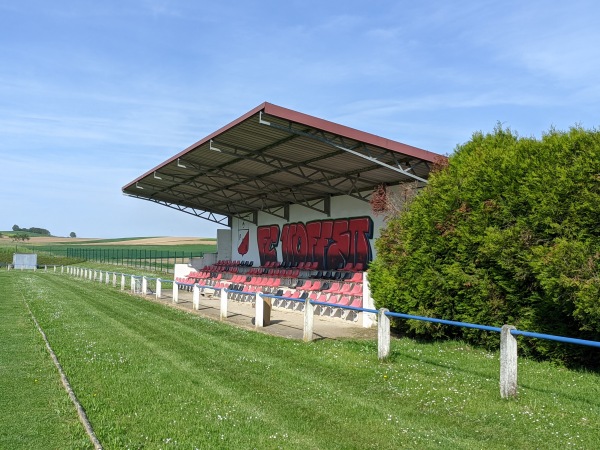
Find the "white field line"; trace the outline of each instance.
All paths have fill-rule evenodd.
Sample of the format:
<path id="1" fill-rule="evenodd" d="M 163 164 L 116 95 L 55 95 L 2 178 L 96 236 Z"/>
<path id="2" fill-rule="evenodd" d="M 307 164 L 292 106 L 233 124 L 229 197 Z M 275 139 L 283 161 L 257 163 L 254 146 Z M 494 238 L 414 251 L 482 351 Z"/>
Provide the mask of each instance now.
<path id="1" fill-rule="evenodd" d="M 69 397 L 73 403 L 77 411 L 79 418 L 96 450 L 102 450 L 103 448 L 96 436 L 84 410 L 72 389 L 64 371 L 55 354 L 44 332 L 37 321 L 22 293 L 21 294 L 22 298 L 28 310 L 35 325 L 42 336 L 46 347 L 56 367 L 59 372 L 62 383 Z"/>

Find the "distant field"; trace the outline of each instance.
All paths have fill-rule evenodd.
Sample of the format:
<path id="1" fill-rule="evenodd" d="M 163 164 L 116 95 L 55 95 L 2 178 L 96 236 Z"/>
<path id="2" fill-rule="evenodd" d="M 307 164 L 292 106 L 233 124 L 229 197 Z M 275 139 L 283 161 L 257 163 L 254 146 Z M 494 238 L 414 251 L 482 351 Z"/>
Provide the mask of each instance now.
<path id="1" fill-rule="evenodd" d="M 47 246 L 98 245 L 120 245 L 125 242 L 130 245 L 141 246 L 171 246 L 194 245 L 216 245 L 216 239 L 212 238 L 192 237 L 170 237 L 166 236 L 158 237 L 131 237 L 107 239 L 91 238 L 74 238 L 46 236 L 31 236 L 25 245 Z M 4 238 L 3 241 L 10 241 L 10 238 Z"/>
<path id="2" fill-rule="evenodd" d="M 207 253 L 213 253 L 217 251 L 216 239 L 192 237 L 137 237 L 110 239 L 43 237 L 32 237 L 29 241 L 16 243 L 6 236 L 0 240 L 0 264 L 7 264 L 12 262 L 12 253 L 17 252 L 34 252 L 38 254 L 38 264 L 59 265 L 75 264 L 84 261 L 92 261 L 130 266 L 151 268 L 164 271 L 172 271 L 173 264 L 177 262 L 185 262 L 191 257 L 197 257 Z"/>

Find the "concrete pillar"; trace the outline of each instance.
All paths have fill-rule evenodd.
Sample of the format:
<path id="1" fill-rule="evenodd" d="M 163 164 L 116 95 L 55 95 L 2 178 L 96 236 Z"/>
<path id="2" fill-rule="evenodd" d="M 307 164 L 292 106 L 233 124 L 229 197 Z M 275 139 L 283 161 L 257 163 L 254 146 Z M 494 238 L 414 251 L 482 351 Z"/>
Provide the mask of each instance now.
<path id="1" fill-rule="evenodd" d="M 310 299 L 308 297 L 305 299 L 304 318 L 304 329 L 303 340 L 306 342 L 312 341 L 313 337 L 314 313 L 314 304 L 310 303 Z"/>
<path id="2" fill-rule="evenodd" d="M 121 277 L 121 290 L 124 291 L 125 289 L 125 276 L 122 272 Z"/>
<path id="3" fill-rule="evenodd" d="M 162 296 L 162 280 L 159 278 L 157 278 L 156 283 L 156 299 L 160 299 Z"/>
<path id="4" fill-rule="evenodd" d="M 142 278 L 142 295 L 146 296 L 148 289 L 148 283 L 147 278 L 148 277 L 144 276 Z"/>
<path id="5" fill-rule="evenodd" d="M 116 272 L 113 272 L 112 277 L 112 283 L 113 287 L 116 287 L 117 283 L 117 276 Z"/>
<path id="6" fill-rule="evenodd" d="M 105 274 L 105 284 L 109 284 L 110 282 L 110 272 L 107 271 Z"/>
<path id="7" fill-rule="evenodd" d="M 200 289 L 198 285 L 199 284 L 194 284 L 193 287 L 193 309 L 198 310 L 200 305 Z"/>
<path id="8" fill-rule="evenodd" d="M 44 271 L 47 272 L 47 265 L 44 266 Z"/>
<path id="9" fill-rule="evenodd" d="M 363 271 L 363 308 L 370 309 L 375 309 L 374 300 L 371 295 L 370 286 L 368 279 L 368 273 Z M 375 325 L 376 315 L 371 313 L 363 312 L 359 313 L 358 322 L 361 323 L 364 328 L 369 328 Z"/>
<path id="10" fill-rule="evenodd" d="M 227 293 L 225 289 L 221 289 L 220 296 L 220 320 L 224 320 L 227 318 L 228 314 L 228 302 Z"/>
<path id="11" fill-rule="evenodd" d="M 264 327 L 264 321 L 263 323 L 264 313 L 264 305 L 262 301 L 262 298 L 259 292 L 255 292 L 255 327 L 257 328 L 262 327 L 260 328 Z"/>
<path id="12" fill-rule="evenodd" d="M 385 314 L 390 311 L 385 308 L 380 308 L 378 316 L 378 358 L 381 360 L 388 358 L 390 353 L 390 322 L 389 317 Z"/>
<path id="13" fill-rule="evenodd" d="M 504 398 L 516 397 L 517 393 L 517 341 L 510 331 L 515 329 L 515 327 L 510 325 L 504 325 L 501 330 L 500 355 L 500 389 L 501 397 Z"/>
<path id="14" fill-rule="evenodd" d="M 173 299 L 173 303 L 178 303 L 179 291 L 179 287 L 177 283 L 178 282 L 173 281 L 172 294 Z"/>
<path id="15" fill-rule="evenodd" d="M 134 276 L 132 275 L 131 274 L 130 284 L 130 288 L 132 293 L 135 293 L 135 285 L 136 281 Z"/>

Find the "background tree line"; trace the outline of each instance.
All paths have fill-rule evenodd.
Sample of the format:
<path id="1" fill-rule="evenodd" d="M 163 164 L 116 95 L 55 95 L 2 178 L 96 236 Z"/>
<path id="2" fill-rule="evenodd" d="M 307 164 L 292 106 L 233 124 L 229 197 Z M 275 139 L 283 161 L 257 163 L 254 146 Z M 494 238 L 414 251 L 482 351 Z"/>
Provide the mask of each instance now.
<path id="1" fill-rule="evenodd" d="M 49 230 L 42 228 L 35 227 L 27 228 L 22 228 L 17 225 L 13 225 L 12 230 L 16 232 L 21 232 L 28 233 L 37 234 L 45 236 L 50 236 L 51 234 Z"/>

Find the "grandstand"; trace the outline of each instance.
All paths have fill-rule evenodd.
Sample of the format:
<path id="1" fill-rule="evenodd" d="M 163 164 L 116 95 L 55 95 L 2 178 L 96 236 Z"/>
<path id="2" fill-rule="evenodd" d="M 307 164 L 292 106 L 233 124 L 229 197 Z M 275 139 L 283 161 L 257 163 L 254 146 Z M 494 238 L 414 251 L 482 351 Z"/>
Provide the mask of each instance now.
<path id="1" fill-rule="evenodd" d="M 445 158 L 434 153 L 268 103 L 264 103 L 187 148 L 123 187 L 124 194 L 160 204 L 224 226 L 218 230 L 218 254 L 203 257 L 176 271 L 176 281 L 190 285 L 197 283 L 212 291 L 227 288 L 240 293 L 230 295 L 241 301 L 251 299 L 257 290 L 292 298 L 311 298 L 331 305 L 318 308 L 318 314 L 356 320 L 352 314 L 334 307 L 341 304 L 373 308 L 366 272 L 375 252 L 373 244 L 384 222 L 385 200 L 408 184 L 417 189 L 425 184 L 434 164 L 443 163 Z M 293 309 L 302 303 L 276 300 L 273 306 Z M 370 327 L 372 318 L 364 317 L 361 325 Z"/>

